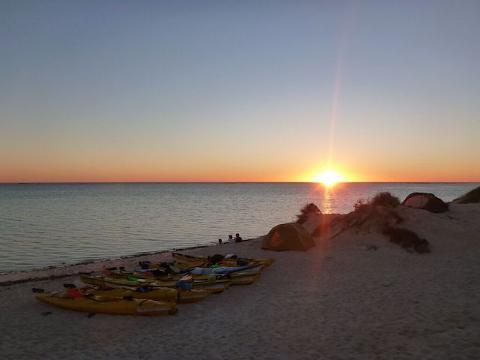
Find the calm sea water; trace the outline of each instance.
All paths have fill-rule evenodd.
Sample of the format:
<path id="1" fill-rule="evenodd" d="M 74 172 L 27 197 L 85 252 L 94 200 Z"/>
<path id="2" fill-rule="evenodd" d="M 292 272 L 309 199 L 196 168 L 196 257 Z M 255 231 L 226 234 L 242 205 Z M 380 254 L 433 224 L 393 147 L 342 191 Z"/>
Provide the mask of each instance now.
<path id="1" fill-rule="evenodd" d="M 254 237 L 265 234 L 273 225 L 293 220 L 301 207 L 309 202 L 314 202 L 325 212 L 341 213 L 351 211 L 356 200 L 368 198 L 381 191 L 389 191 L 402 199 L 412 191 L 432 192 L 446 201 L 452 200 L 479 185 L 468 183 L 358 183 L 342 184 L 327 192 L 320 185 L 308 183 L 163 183 L 159 184 L 36 184 L 0 185 L 0 271 L 16 271 L 75 262 L 212 243 L 238 232 L 245 238 Z"/>

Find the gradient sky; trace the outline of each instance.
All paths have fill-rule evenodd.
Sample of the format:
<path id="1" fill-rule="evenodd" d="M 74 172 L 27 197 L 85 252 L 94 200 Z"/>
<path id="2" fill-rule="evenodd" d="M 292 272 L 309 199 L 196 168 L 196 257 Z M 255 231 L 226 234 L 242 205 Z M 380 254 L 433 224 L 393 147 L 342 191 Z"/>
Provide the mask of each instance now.
<path id="1" fill-rule="evenodd" d="M 101 181 L 305 181 L 329 164 L 346 175 L 347 180 L 380 181 L 480 181 L 480 1 L 219 1 L 36 1 L 0 0 L 0 182 Z"/>

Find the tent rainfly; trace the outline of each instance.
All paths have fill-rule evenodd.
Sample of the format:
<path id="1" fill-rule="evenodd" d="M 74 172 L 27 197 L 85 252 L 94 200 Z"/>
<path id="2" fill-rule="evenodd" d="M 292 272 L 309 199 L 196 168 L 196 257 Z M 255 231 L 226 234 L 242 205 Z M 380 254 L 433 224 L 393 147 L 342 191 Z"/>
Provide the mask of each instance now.
<path id="1" fill-rule="evenodd" d="M 402 204 L 403 205 L 409 207 L 426 210 L 432 212 L 436 213 L 440 213 L 448 211 L 448 204 L 442 200 L 431 193 L 419 193 L 415 192 L 417 193 L 412 193 L 406 197 Z"/>
<path id="2" fill-rule="evenodd" d="M 304 251 L 316 245 L 312 237 L 302 225 L 295 223 L 287 223 L 278 225 L 271 229 L 269 233 L 264 238 L 262 245 L 262 249 L 279 251 L 290 250 Z"/>

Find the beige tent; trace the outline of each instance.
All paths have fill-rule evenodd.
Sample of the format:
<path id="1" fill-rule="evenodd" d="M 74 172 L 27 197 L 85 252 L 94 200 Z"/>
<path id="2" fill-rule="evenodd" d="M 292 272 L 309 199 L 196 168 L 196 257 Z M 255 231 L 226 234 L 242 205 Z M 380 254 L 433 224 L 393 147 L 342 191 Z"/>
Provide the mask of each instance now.
<path id="1" fill-rule="evenodd" d="M 287 223 L 278 225 L 271 229 L 269 233 L 265 237 L 262 244 L 262 249 L 281 251 L 286 250 L 298 250 L 303 251 L 307 250 L 315 245 L 314 241 L 310 234 L 300 225 L 296 223 Z"/>

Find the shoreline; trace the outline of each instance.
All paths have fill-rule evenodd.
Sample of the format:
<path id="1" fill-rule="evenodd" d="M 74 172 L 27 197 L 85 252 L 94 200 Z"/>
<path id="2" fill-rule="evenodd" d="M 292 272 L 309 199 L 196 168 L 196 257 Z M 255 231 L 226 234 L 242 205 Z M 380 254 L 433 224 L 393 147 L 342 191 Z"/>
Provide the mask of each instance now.
<path id="1" fill-rule="evenodd" d="M 0 273 L 0 287 L 13 285 L 28 282 L 48 280 L 53 280 L 78 275 L 84 272 L 89 273 L 101 270 L 104 267 L 109 267 L 128 266 L 135 262 L 148 260 L 158 262 L 169 259 L 172 252 L 182 251 L 191 251 L 197 249 L 219 247 L 230 243 L 226 242 L 221 245 L 217 244 L 190 246 L 192 247 L 176 248 L 149 252 L 145 252 L 117 257 L 89 260 L 82 261 L 74 264 L 54 265 L 36 269 L 7 272 Z M 246 242 L 263 238 L 264 235 L 253 238 L 246 239 L 241 242 Z"/>
<path id="2" fill-rule="evenodd" d="M 114 226 L 116 220 L 108 216 L 102 216 L 93 222 L 102 229 L 98 237 L 94 232 L 88 231 L 88 223 L 80 216 L 79 226 L 72 231 L 68 229 L 76 219 L 73 212 L 64 219 L 65 224 L 59 225 L 58 235 L 50 229 L 52 225 L 40 220 L 31 224 L 28 222 L 23 225 L 25 211 L 19 211 L 17 215 L 10 218 L 6 212 L 2 220 L 6 221 L 5 240 L 1 242 L 4 249 L 4 264 L 0 273 L 0 286 L 27 279 L 48 278 L 52 272 L 57 276 L 74 273 L 73 268 L 89 267 L 126 259 L 158 255 L 180 245 L 181 250 L 203 246 L 216 246 L 215 238 L 208 233 L 209 216 L 203 222 L 203 228 L 198 230 L 192 227 L 191 234 L 197 233 L 202 236 L 195 238 L 185 235 L 189 231 L 183 231 L 181 226 L 176 226 L 172 236 L 165 235 L 162 228 L 150 235 L 151 231 L 156 229 L 155 221 L 148 220 L 145 239 L 137 233 L 138 224 L 127 216 L 128 225 L 125 229 Z M 234 215 L 226 217 L 225 224 L 235 223 L 235 228 L 240 229 L 249 228 L 244 232 L 253 237 L 268 232 L 269 228 L 278 223 L 291 221 L 298 208 L 287 211 L 283 211 L 271 221 L 250 219 L 246 217 L 237 224 Z M 351 211 L 354 201 L 339 202 L 337 208 L 329 208 L 328 212 L 345 214 Z M 259 203 L 259 216 L 270 210 Z M 231 232 L 227 225 L 217 231 L 222 234 Z M 122 249 L 112 250 L 112 244 L 121 244 Z M 244 206 L 250 215 L 255 206 Z M 60 205 L 69 206 L 68 202 L 61 200 Z M 410 187 L 400 186 L 397 190 L 402 191 Z M 27 241 L 34 241 L 36 245 L 31 247 Z M 355 200 L 368 197 L 359 195 Z M 134 241 L 142 241 L 138 247 Z M 203 216 L 195 210 L 194 215 Z M 299 190 L 299 194 L 304 194 L 304 190 Z M 147 211 L 144 215 L 152 215 Z"/>
<path id="3" fill-rule="evenodd" d="M 128 267 L 138 263 L 138 261 L 146 261 L 159 262 L 171 259 L 170 254 L 175 251 L 190 251 L 198 249 L 221 247 L 233 243 L 225 242 L 221 245 L 217 243 L 211 242 L 208 244 L 191 246 L 139 253 L 115 257 L 84 260 L 76 263 L 68 264 L 53 265 L 29 270 L 24 270 L 4 272 L 0 272 L 0 287 L 33 281 L 51 280 L 78 275 L 83 272 L 89 273 L 101 270 L 104 267 L 116 267 L 123 266 Z M 339 216 L 344 216 L 349 213 L 324 213 L 323 218 L 326 223 L 330 222 L 332 218 Z M 265 235 L 255 237 L 246 239 L 241 242 L 247 242 L 262 239 Z M 335 234 L 332 238 L 336 237 L 339 234 Z M 470 205 L 466 204 L 467 208 Z M 319 226 L 319 223 L 314 226 Z"/>

